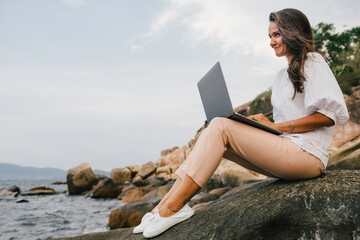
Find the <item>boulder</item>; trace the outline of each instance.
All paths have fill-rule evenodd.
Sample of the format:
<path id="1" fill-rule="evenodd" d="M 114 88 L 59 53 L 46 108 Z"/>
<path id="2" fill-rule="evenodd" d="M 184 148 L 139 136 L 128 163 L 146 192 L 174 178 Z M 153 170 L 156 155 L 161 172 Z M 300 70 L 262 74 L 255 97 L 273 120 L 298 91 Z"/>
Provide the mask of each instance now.
<path id="1" fill-rule="evenodd" d="M 166 185 L 157 187 L 153 190 L 143 196 L 142 199 L 145 199 L 154 197 L 159 196 L 163 196 L 167 194 L 167 193 L 171 188 L 172 184 L 168 184 Z"/>
<path id="2" fill-rule="evenodd" d="M 109 177 L 103 174 L 95 174 L 95 180 L 96 184 L 103 180 L 108 178 Z"/>
<path id="3" fill-rule="evenodd" d="M 353 141 L 350 142 L 344 146 L 340 149 L 331 153 L 329 158 L 328 165 L 329 166 L 345 158 L 350 154 L 359 149 L 360 149 L 360 138 L 358 138 Z"/>
<path id="4" fill-rule="evenodd" d="M 340 147 L 344 144 L 352 140 L 360 135 L 360 124 L 350 120 L 343 124 L 336 124 L 334 127 L 333 140 L 332 147 L 336 147 L 336 148 Z"/>
<path id="5" fill-rule="evenodd" d="M 143 179 L 147 178 L 149 176 L 156 171 L 156 165 L 152 162 L 150 161 L 145 164 L 143 165 L 142 166 L 140 170 L 137 174 L 139 176 Z"/>
<path id="6" fill-rule="evenodd" d="M 124 185 L 118 185 L 113 182 L 111 178 L 107 178 L 103 180 L 102 180 L 95 186 L 94 186 L 92 191 L 90 195 L 92 199 L 93 198 L 116 198 L 121 192 L 124 187 L 122 186 Z"/>
<path id="7" fill-rule="evenodd" d="M 142 187 L 137 187 L 133 186 L 131 187 L 123 190 L 119 196 L 117 198 L 118 200 L 122 200 L 122 202 L 124 202 L 128 203 L 136 201 L 140 199 L 145 195 L 150 192 L 155 188 L 150 186 Z"/>
<path id="8" fill-rule="evenodd" d="M 165 181 L 163 177 L 161 177 L 155 176 L 157 177 L 149 177 L 145 180 L 144 180 L 143 184 L 145 184 L 147 186 L 151 186 L 155 187 L 159 186 L 164 185 L 168 182 L 166 181 Z"/>
<path id="9" fill-rule="evenodd" d="M 131 182 L 131 172 L 129 168 L 115 168 L 110 171 L 110 177 L 115 184 L 123 184 L 129 182 Z"/>
<path id="10" fill-rule="evenodd" d="M 182 148 L 178 148 L 178 147 L 175 148 L 167 154 L 166 155 L 162 155 L 160 159 L 158 160 L 160 167 L 167 166 L 178 166 L 182 164 L 186 158 L 186 156 L 187 146 L 183 146 Z"/>
<path id="11" fill-rule="evenodd" d="M 359 202 L 360 190 L 360 170 L 332 170 L 324 172 L 325 174 L 315 179 L 299 181 L 290 181 L 271 179 L 257 183 L 249 187 L 233 193 L 223 198 L 218 199 L 197 211 L 191 218 L 177 225 L 155 238 L 156 239 L 173 239 L 175 235 L 177 239 L 241 239 L 245 240 L 262 239 L 275 239 L 279 240 L 298 239 L 360 239 L 360 206 Z M 108 240 L 113 239 L 143 239 L 142 234 L 132 234 L 133 228 L 111 231 L 103 233 L 96 233 L 70 238 L 74 240 L 79 239 L 93 240 L 98 239 Z"/>
<path id="12" fill-rule="evenodd" d="M 65 181 L 54 181 L 56 182 L 52 182 L 51 185 L 64 185 L 68 183 Z"/>
<path id="13" fill-rule="evenodd" d="M 223 184 L 220 178 L 220 176 L 213 174 L 210 178 L 204 185 L 201 189 L 200 192 L 208 192 L 214 189 L 215 189 L 223 187 Z"/>
<path id="14" fill-rule="evenodd" d="M 140 224 L 141 220 L 144 214 L 152 210 L 160 201 L 162 197 L 154 197 L 148 199 L 136 201 L 125 205 L 119 208 L 112 211 L 111 212 L 109 218 L 109 225 L 111 229 L 131 227 Z"/>
<path id="15" fill-rule="evenodd" d="M 56 192 L 55 190 L 51 188 L 47 188 L 46 186 L 39 186 L 41 187 L 36 187 L 32 188 L 27 191 L 21 193 L 22 196 L 37 195 L 52 195 L 56 194 Z"/>
<path id="16" fill-rule="evenodd" d="M 15 197 L 19 194 L 18 193 L 10 191 L 7 189 L 2 188 L 1 190 L 0 188 L 0 197 Z"/>
<path id="17" fill-rule="evenodd" d="M 242 181 L 250 179 L 257 179 L 257 176 L 252 174 L 248 171 L 244 171 L 237 169 L 227 169 L 225 170 L 224 170 L 220 177 L 223 186 L 227 186 L 236 187 L 240 185 Z"/>
<path id="18" fill-rule="evenodd" d="M 131 178 L 134 178 L 136 174 L 140 171 L 141 167 L 140 165 L 132 165 L 127 167 L 131 172 Z"/>
<path id="19" fill-rule="evenodd" d="M 73 194 L 80 194 L 90 190 L 92 187 L 96 182 L 95 175 L 91 168 L 91 166 L 87 163 L 83 163 L 78 166 L 70 169 L 67 172 L 67 181 L 68 191 L 70 195 Z"/>
<path id="20" fill-rule="evenodd" d="M 338 169 L 349 170 L 360 170 L 360 149 L 358 149 L 351 153 L 343 159 L 335 163 L 328 166 L 327 169 L 330 170 Z"/>
<path id="21" fill-rule="evenodd" d="M 157 175 L 161 173 L 171 174 L 171 170 L 170 166 L 161 166 L 163 167 L 158 167 L 156 171 L 156 173 Z"/>
<path id="22" fill-rule="evenodd" d="M 15 185 L 11 186 L 6 189 L 11 192 L 15 193 L 15 197 L 19 195 L 17 194 L 20 194 L 21 191 L 19 187 Z"/>

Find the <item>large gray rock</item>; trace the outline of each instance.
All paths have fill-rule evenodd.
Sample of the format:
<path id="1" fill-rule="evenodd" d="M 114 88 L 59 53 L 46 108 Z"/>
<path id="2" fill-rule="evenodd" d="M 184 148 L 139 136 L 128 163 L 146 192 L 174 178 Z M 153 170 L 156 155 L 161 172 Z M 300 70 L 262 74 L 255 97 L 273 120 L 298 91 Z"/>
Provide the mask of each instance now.
<path id="1" fill-rule="evenodd" d="M 258 183 L 222 198 L 218 199 L 197 211 L 190 219 L 173 227 L 154 239 L 242 239 L 246 240 L 261 239 L 339 239 L 343 240 L 360 238 L 360 170 L 333 170 L 316 179 L 301 181 L 269 180 Z M 120 230 L 89 234 L 72 238 L 70 239 L 84 239 L 88 240 L 107 239 L 142 239 L 142 234 L 132 234 L 132 228 Z"/>
<path id="2" fill-rule="evenodd" d="M 69 194 L 80 194 L 90 190 L 92 187 L 96 182 L 95 174 L 94 173 L 91 168 L 91 166 L 87 163 L 83 163 L 81 164 L 68 170 L 67 173 L 67 182 L 68 190 Z"/>

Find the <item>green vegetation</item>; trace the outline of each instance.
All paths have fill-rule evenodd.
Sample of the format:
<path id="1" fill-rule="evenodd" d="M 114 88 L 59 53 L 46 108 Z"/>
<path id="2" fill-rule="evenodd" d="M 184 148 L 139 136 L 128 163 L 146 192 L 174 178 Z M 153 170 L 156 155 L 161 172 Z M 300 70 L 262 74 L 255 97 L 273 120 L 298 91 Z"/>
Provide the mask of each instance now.
<path id="1" fill-rule="evenodd" d="M 350 95 L 352 87 L 360 85 L 360 27 L 355 27 L 336 34 L 333 24 L 319 23 L 313 30 L 315 50 L 323 55 L 328 63 L 338 81 L 343 93 Z"/>
<path id="2" fill-rule="evenodd" d="M 272 112 L 271 98 L 272 90 L 270 89 L 266 91 L 257 96 L 256 99 L 251 102 L 250 107 L 250 115 L 256 114 L 259 113 L 264 113 L 265 115 L 271 112 Z"/>

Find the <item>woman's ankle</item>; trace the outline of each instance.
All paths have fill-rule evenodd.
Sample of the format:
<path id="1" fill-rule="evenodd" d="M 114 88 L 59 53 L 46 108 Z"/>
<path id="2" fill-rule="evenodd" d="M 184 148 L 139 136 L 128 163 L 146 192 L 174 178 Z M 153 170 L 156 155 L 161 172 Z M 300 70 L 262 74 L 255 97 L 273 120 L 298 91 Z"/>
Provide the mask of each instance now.
<path id="1" fill-rule="evenodd" d="M 183 208 L 185 204 L 181 203 L 168 203 L 168 202 L 165 204 L 160 208 L 159 209 L 159 215 L 162 217 L 169 217 L 173 215 L 179 211 Z"/>

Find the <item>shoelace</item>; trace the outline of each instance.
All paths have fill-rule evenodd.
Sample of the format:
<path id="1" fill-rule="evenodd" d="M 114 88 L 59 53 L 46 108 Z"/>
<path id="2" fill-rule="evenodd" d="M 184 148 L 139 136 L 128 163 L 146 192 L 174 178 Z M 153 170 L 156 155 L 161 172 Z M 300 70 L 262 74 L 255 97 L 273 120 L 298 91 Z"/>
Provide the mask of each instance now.
<path id="1" fill-rule="evenodd" d="M 154 221 L 157 223 L 159 221 L 160 217 L 158 209 L 155 209 L 154 212 Z"/>

